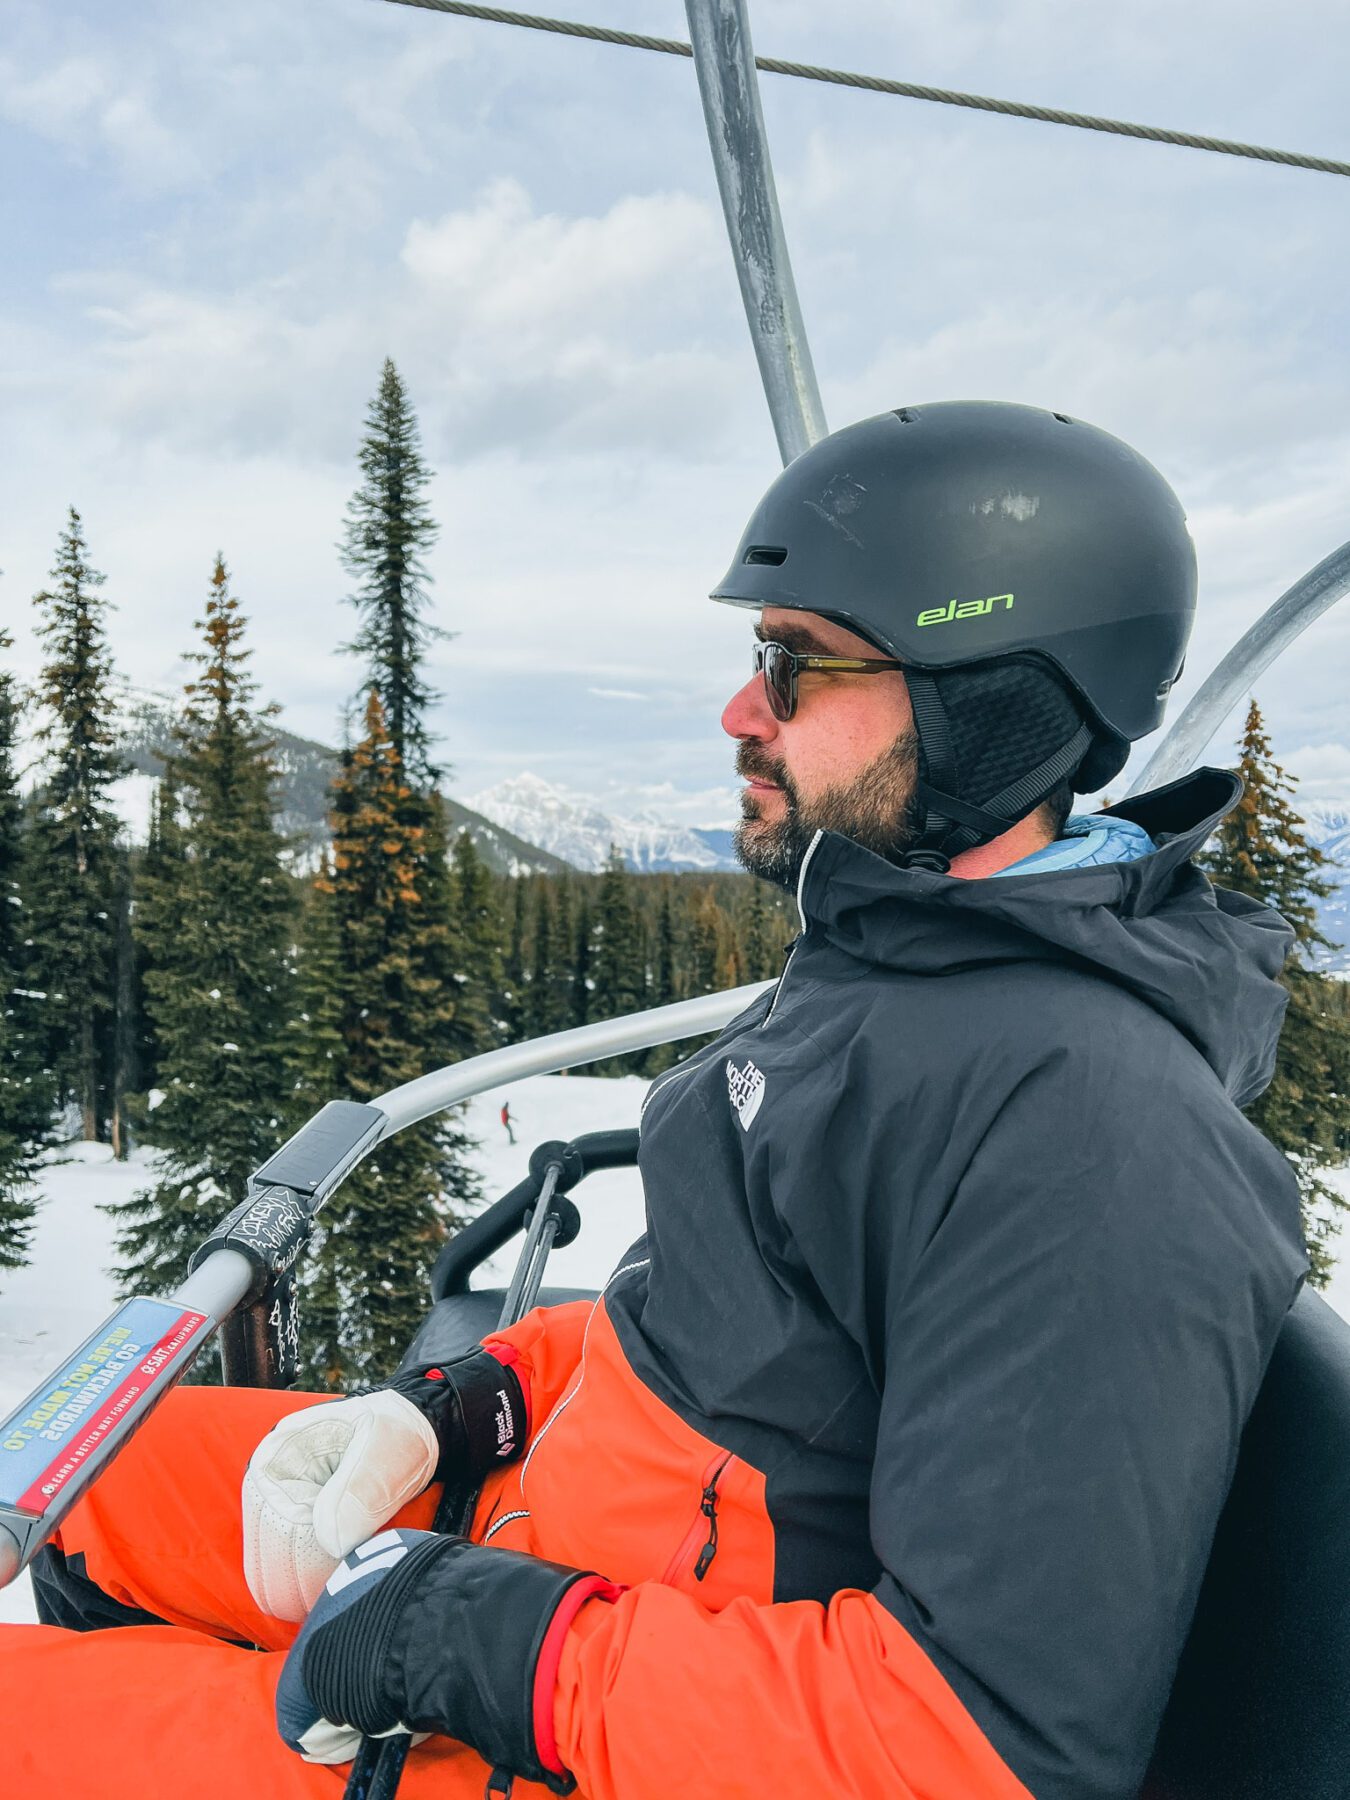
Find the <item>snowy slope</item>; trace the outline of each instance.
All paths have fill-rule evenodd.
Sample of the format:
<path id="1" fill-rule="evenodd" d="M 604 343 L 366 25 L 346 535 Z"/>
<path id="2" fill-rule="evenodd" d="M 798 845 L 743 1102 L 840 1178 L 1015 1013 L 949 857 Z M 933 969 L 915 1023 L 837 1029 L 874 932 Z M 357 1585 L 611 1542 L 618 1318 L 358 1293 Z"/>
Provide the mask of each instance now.
<path id="1" fill-rule="evenodd" d="M 604 868 L 612 846 L 617 846 L 631 870 L 647 873 L 681 870 L 713 871 L 738 869 L 725 833 L 692 831 L 645 814 L 631 819 L 608 814 L 581 795 L 526 772 L 468 799 L 467 805 L 514 834 L 553 853 L 579 869 L 596 872 Z"/>
<path id="2" fill-rule="evenodd" d="M 113 1285 L 106 1272 L 113 1259 L 113 1223 L 99 1207 L 126 1199 L 153 1176 L 154 1153 L 139 1151 L 127 1165 L 115 1164 L 105 1146 L 74 1145 L 70 1161 L 49 1167 L 43 1185 L 45 1195 L 28 1268 L 0 1277 L 0 1417 L 6 1416 L 115 1306 Z M 526 1176 L 530 1151 L 540 1141 L 635 1125 L 646 1083 L 637 1078 L 610 1080 L 593 1077 L 535 1077 L 477 1097 L 469 1106 L 469 1129 L 479 1142 L 478 1160 L 488 1201 L 498 1198 Z M 577 1194 L 586 1226 L 577 1241 L 550 1258 L 547 1279 L 559 1285 L 600 1288 L 643 1228 L 641 1186 L 635 1169 L 596 1173 Z M 26 1579 L 0 1594 L 0 1620 L 33 1617 Z M 513 1246 L 482 1270 L 474 1285 L 505 1285 L 514 1263 Z M 498 1118 L 504 1099 L 518 1120 L 516 1146 L 510 1146 Z"/>

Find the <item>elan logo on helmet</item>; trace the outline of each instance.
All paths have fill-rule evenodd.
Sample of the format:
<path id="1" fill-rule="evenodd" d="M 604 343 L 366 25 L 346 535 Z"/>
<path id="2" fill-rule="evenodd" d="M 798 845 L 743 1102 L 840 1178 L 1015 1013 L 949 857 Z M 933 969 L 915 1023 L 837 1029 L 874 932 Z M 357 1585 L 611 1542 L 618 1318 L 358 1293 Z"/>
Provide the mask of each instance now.
<path id="1" fill-rule="evenodd" d="M 1002 604 L 1010 611 L 1014 606 L 1013 594 L 1002 594 L 975 601 L 959 602 L 953 599 L 945 608 L 924 610 L 918 616 L 915 624 L 919 627 L 990 614 L 996 606 Z"/>

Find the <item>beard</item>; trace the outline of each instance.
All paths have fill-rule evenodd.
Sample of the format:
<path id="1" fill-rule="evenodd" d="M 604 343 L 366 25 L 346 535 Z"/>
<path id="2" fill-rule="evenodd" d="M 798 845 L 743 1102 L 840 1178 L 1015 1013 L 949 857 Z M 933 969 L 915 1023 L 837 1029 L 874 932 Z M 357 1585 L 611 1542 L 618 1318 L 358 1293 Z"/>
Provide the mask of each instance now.
<path id="1" fill-rule="evenodd" d="M 917 733 L 912 728 L 847 782 L 829 788 L 811 801 L 804 800 L 783 763 L 760 751 L 751 739 L 740 742 L 735 765 L 738 775 L 773 782 L 783 794 L 782 816 L 773 821 L 765 817 L 758 799 L 748 791 L 742 795 L 743 817 L 734 834 L 734 853 L 748 872 L 794 892 L 806 853 L 818 829 L 836 832 L 891 860 L 913 845 L 922 834 L 926 811 L 915 795 L 920 753 Z"/>

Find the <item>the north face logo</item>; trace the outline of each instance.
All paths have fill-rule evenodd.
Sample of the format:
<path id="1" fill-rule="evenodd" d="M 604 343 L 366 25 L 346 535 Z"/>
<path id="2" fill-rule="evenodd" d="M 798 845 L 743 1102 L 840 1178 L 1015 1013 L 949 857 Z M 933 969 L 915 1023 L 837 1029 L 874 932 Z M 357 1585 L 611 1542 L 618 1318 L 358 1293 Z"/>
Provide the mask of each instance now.
<path id="1" fill-rule="evenodd" d="M 766 1078 L 750 1059 L 743 1068 L 738 1068 L 730 1059 L 726 1065 L 730 1101 L 738 1115 L 742 1128 L 748 1131 L 761 1105 L 765 1090 Z"/>

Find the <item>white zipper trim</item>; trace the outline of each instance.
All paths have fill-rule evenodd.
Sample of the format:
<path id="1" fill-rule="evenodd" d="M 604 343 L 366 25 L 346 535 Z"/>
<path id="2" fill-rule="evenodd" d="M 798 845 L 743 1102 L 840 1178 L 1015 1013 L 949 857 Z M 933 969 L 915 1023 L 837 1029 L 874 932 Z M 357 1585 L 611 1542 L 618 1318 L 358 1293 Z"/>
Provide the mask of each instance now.
<path id="1" fill-rule="evenodd" d="M 624 1266 L 615 1272 L 606 1283 L 600 1299 L 594 1303 L 583 1336 L 583 1343 L 575 1384 L 553 1411 L 535 1438 L 521 1466 L 520 1483 L 522 1497 L 526 1477 L 535 1453 L 554 1424 L 576 1397 L 584 1381 L 589 1333 L 604 1294 L 620 1276 L 651 1264 L 649 1257 Z"/>
<path id="2" fill-rule="evenodd" d="M 823 831 L 817 830 L 811 841 L 803 858 L 798 877 L 796 897 L 803 936 L 809 928 L 802 900 L 805 879 L 811 859 L 822 839 Z M 778 1004 L 786 979 L 801 940 L 800 936 L 792 948 L 776 985 L 770 1005 L 760 1028 L 764 1030 L 771 1021 Z"/>
<path id="3" fill-rule="evenodd" d="M 520 1509 L 504 1514 L 492 1524 L 485 1534 L 483 1540 L 484 1545 L 489 1543 L 496 1533 L 512 1522 L 531 1517 L 529 1509 Z"/>
<path id="4" fill-rule="evenodd" d="M 802 899 L 805 879 L 812 857 L 823 837 L 823 830 L 817 830 L 804 856 L 799 871 L 796 894 L 797 903 L 803 933 L 808 929 L 808 922 L 804 909 Z"/>
<path id="5" fill-rule="evenodd" d="M 648 1257 L 623 1266 L 612 1274 L 606 1284 L 605 1292 L 621 1276 L 638 1269 L 650 1266 L 651 1257 Z"/>
<path id="6" fill-rule="evenodd" d="M 692 1073 L 712 1060 L 712 1051 L 704 1051 L 701 1055 L 691 1059 L 659 1077 L 650 1087 L 641 1104 L 639 1118 L 641 1124 L 648 1106 L 655 1095 L 676 1079 Z"/>
<path id="7" fill-rule="evenodd" d="M 520 1479 L 523 1498 L 523 1488 L 530 1464 L 538 1448 L 556 1421 L 568 1407 L 579 1391 L 584 1377 L 585 1338 L 583 1338 L 583 1351 L 575 1384 L 565 1397 L 555 1408 L 536 1437 L 528 1452 L 522 1465 Z M 588 1319 L 587 1333 L 590 1328 Z"/>
<path id="8" fill-rule="evenodd" d="M 765 1029 L 772 1019 L 784 986 L 786 978 L 796 954 L 798 944 L 794 944 L 785 963 L 774 991 L 770 1006 L 763 1021 L 760 1030 Z"/>

